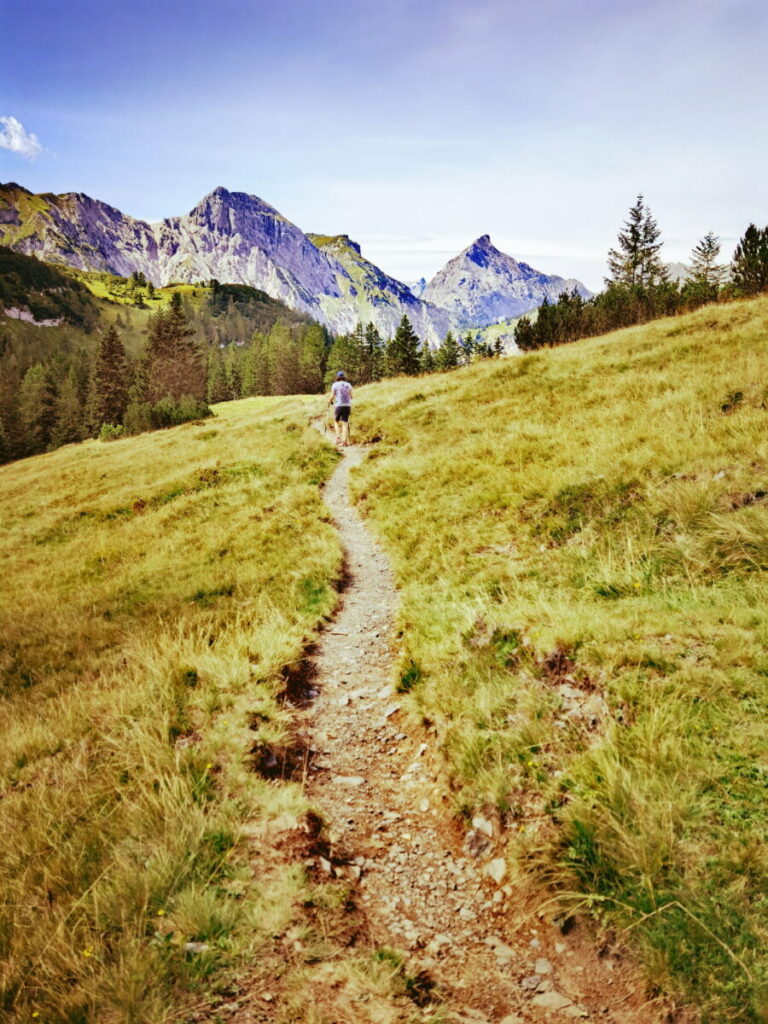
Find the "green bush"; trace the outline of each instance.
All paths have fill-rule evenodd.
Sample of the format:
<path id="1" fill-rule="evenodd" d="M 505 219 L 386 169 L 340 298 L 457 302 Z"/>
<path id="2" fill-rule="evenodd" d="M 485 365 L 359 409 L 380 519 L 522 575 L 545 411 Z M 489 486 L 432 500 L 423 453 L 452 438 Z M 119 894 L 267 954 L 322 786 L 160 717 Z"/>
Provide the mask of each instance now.
<path id="1" fill-rule="evenodd" d="M 116 440 L 123 436 L 124 432 L 124 427 L 119 424 L 102 423 L 98 437 L 100 441 L 107 442 Z"/>

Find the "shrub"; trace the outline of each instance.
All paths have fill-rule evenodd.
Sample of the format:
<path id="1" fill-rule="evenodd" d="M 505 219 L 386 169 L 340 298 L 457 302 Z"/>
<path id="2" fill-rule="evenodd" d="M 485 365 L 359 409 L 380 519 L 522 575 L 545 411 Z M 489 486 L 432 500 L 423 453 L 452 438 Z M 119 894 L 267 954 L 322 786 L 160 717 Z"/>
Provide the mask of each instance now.
<path id="1" fill-rule="evenodd" d="M 124 427 L 119 424 L 102 423 L 98 437 L 100 441 L 107 442 L 116 440 L 123 436 L 124 432 Z"/>

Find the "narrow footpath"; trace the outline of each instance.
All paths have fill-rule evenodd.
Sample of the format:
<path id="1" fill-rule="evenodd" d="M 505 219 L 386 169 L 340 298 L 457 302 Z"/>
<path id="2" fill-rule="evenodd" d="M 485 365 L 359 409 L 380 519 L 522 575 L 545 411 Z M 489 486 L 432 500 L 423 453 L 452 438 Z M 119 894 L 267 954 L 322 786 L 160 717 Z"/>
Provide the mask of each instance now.
<path id="1" fill-rule="evenodd" d="M 364 449 L 348 447 L 324 492 L 340 536 L 346 555 L 346 584 L 336 618 L 320 635 L 314 661 L 313 688 L 318 692 L 308 711 L 314 753 L 306 789 L 326 821 L 331 847 L 328 858 L 320 858 L 320 871 L 349 879 L 354 885 L 354 899 L 365 915 L 374 945 L 404 950 L 454 1013 L 446 1019 L 469 1024 L 518 1024 L 531 1021 L 597 1018 L 610 1024 L 637 1024 L 659 1020 L 659 1008 L 645 1001 L 635 978 L 624 977 L 624 963 L 611 952 L 598 956 L 587 936 L 565 934 L 543 915 L 527 914 L 507 877 L 496 822 L 477 817 L 468 836 L 460 835 L 446 812 L 437 770 L 437 750 L 428 730 L 416 736 L 406 722 L 393 682 L 398 643 L 394 635 L 398 598 L 389 561 L 348 498 L 348 473 L 364 459 Z"/>

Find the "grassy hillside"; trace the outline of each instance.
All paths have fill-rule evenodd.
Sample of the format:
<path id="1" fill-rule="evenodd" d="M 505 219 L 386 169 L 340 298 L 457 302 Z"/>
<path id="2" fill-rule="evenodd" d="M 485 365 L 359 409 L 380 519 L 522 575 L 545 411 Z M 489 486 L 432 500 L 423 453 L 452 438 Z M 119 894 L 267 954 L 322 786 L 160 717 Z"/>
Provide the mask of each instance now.
<path id="1" fill-rule="evenodd" d="M 354 417 L 358 436 L 377 443 L 353 483 L 361 509 L 373 519 L 393 558 L 403 597 L 401 624 L 406 646 L 401 678 L 414 712 L 438 726 L 456 811 L 467 815 L 477 806 L 497 814 L 518 872 L 555 891 L 569 910 L 585 909 L 640 948 L 651 982 L 698 1006 L 707 1022 L 768 1020 L 768 487 L 768 300 L 760 299 L 697 312 L 578 344 L 427 379 L 395 380 L 362 392 Z"/>
<path id="2" fill-rule="evenodd" d="M 255 982 L 273 985 L 292 957 L 280 950 L 298 935 L 317 953 L 325 910 L 339 903 L 332 890 L 317 888 L 291 856 L 275 857 L 269 829 L 293 836 L 294 857 L 300 857 L 306 806 L 299 784 L 268 782 L 263 766 L 273 764 L 278 777 L 286 770 L 280 752 L 288 743 L 291 718 L 281 669 L 299 656 L 305 638 L 336 602 L 332 581 L 341 565 L 337 540 L 320 503 L 318 487 L 336 458 L 313 431 L 303 431 L 279 401 L 251 399 L 218 408 L 215 420 L 106 445 L 91 441 L 0 468 L 3 513 L 0 541 L 5 578 L 0 616 L 0 795 L 0 1016 L 10 1021 L 159 1023 L 181 1018 L 192 1001 L 204 1007 L 214 992 L 231 993 L 231 970 L 246 961 Z"/>

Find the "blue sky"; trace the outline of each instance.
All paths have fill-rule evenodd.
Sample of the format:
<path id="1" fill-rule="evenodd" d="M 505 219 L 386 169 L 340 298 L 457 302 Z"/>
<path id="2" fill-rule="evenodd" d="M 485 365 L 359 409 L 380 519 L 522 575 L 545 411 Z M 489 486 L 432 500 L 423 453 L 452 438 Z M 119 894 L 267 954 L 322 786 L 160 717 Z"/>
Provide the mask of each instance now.
<path id="1" fill-rule="evenodd" d="M 721 236 L 726 257 L 749 222 L 768 223 L 768 147 L 764 117 L 768 104 L 768 5 L 762 0 L 510 0 L 387 0 L 184 1 L 0 0 L 0 181 L 16 180 L 34 191 L 83 191 L 137 217 L 153 220 L 186 212 L 216 185 L 260 195 L 306 231 L 350 234 L 372 260 L 402 280 L 428 276 L 480 234 L 489 233 L 496 246 L 546 272 L 579 277 L 593 289 L 601 286 L 607 251 L 636 194 L 642 191 L 663 232 L 666 259 L 683 259 L 709 229 Z"/>

